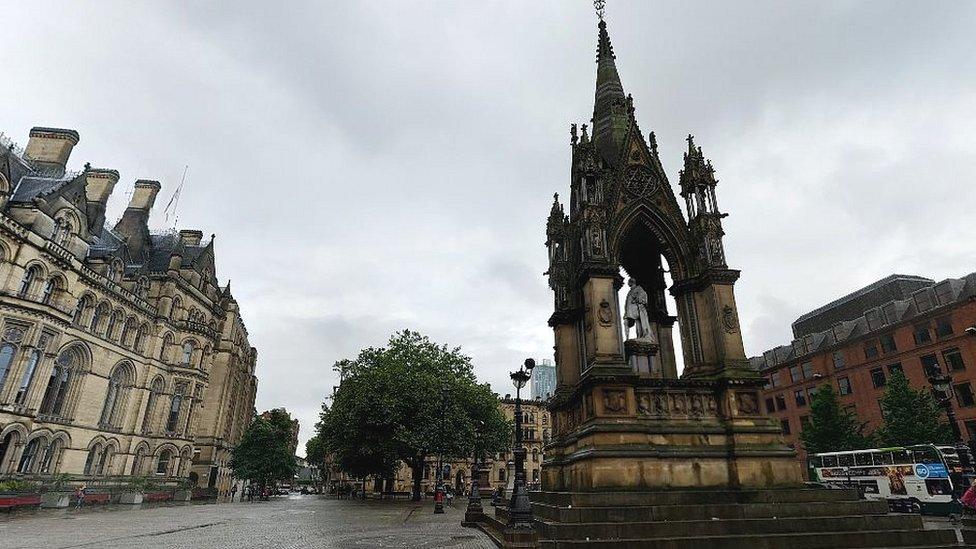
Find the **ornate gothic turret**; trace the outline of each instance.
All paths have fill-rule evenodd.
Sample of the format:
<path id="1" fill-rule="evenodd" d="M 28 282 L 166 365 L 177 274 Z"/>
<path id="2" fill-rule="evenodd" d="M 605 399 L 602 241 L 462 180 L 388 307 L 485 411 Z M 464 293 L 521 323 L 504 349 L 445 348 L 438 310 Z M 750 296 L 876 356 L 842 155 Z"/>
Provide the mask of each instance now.
<path id="1" fill-rule="evenodd" d="M 711 162 L 705 159 L 700 147 L 695 147 L 693 135 L 689 135 L 687 139 L 688 143 L 688 150 L 684 155 L 684 168 L 680 173 L 681 196 L 685 198 L 692 237 L 697 247 L 703 268 L 719 267 L 723 268 L 727 267 L 722 239 L 724 235 L 721 219 L 727 216 L 718 210 L 715 188 L 717 184 Z"/>

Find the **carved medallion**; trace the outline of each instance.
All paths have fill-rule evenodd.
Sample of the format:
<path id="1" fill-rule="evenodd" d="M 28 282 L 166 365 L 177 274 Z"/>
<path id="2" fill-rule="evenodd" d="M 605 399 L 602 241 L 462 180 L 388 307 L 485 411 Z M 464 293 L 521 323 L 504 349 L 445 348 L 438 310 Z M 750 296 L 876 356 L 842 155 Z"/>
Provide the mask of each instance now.
<path id="1" fill-rule="evenodd" d="M 759 410 L 758 403 L 758 396 L 754 393 L 737 393 L 737 405 L 739 413 L 745 415 L 757 415 Z"/>
<path id="2" fill-rule="evenodd" d="M 722 323 L 724 328 L 727 333 L 732 334 L 738 332 L 739 328 L 739 325 L 735 309 L 729 305 L 723 306 L 722 315 Z"/>
<path id="3" fill-rule="evenodd" d="M 624 184 L 626 191 L 635 198 L 639 198 L 651 194 L 657 190 L 657 182 L 649 168 L 642 165 L 629 166 L 628 171 Z"/>
<path id="4" fill-rule="evenodd" d="M 608 412 L 617 414 L 625 412 L 626 408 L 626 392 L 623 390 L 603 390 L 604 402 L 604 409 Z"/>
<path id="5" fill-rule="evenodd" d="M 650 394 L 646 393 L 636 393 L 637 407 L 637 413 L 642 416 L 646 416 L 651 414 L 651 399 Z"/>
<path id="6" fill-rule="evenodd" d="M 21 342 L 24 336 L 24 329 L 19 327 L 9 327 L 4 330 L 3 335 L 3 341 L 16 344 Z"/>
<path id="7" fill-rule="evenodd" d="M 598 311 L 598 319 L 601 326 L 608 327 L 612 325 L 613 318 L 613 314 L 610 305 L 610 303 L 605 299 L 601 301 L 599 310 Z"/>
<path id="8" fill-rule="evenodd" d="M 691 397 L 691 415 L 698 417 L 703 416 L 704 408 L 701 395 L 695 395 Z"/>

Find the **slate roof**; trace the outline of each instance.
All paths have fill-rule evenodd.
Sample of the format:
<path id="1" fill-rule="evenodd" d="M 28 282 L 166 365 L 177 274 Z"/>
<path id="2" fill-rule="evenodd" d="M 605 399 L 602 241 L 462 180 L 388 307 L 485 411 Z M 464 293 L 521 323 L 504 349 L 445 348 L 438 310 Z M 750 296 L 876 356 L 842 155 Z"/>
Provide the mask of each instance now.
<path id="1" fill-rule="evenodd" d="M 960 278 L 943 280 L 937 283 L 933 280 L 918 276 L 902 275 L 891 275 L 801 317 L 794 324 L 794 328 L 802 319 L 815 319 L 821 324 L 840 315 L 849 316 L 856 312 L 857 316 L 835 322 L 822 330 L 802 334 L 787 345 L 783 345 L 764 351 L 762 355 L 749 358 L 750 363 L 756 370 L 764 370 L 859 338 L 886 329 L 890 326 L 926 314 L 935 309 L 941 308 L 976 297 L 976 273 L 971 273 Z M 902 298 L 881 301 L 882 297 L 901 294 Z"/>

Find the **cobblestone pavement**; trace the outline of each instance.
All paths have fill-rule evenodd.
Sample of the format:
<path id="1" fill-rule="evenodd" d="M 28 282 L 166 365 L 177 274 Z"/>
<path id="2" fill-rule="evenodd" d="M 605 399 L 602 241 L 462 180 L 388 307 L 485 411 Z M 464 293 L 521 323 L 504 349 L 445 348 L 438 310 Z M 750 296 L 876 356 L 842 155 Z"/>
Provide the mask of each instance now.
<path id="1" fill-rule="evenodd" d="M 41 511 L 0 520 L 0 546 L 4 549 L 38 548 L 151 548 L 155 549 L 262 548 L 431 548 L 487 549 L 495 547 L 484 534 L 474 529 L 462 528 L 463 502 L 457 502 L 442 515 L 433 515 L 430 499 L 419 504 L 407 502 L 335 500 L 321 496 L 293 495 L 268 502 L 209 504 L 134 509 L 74 510 Z"/>

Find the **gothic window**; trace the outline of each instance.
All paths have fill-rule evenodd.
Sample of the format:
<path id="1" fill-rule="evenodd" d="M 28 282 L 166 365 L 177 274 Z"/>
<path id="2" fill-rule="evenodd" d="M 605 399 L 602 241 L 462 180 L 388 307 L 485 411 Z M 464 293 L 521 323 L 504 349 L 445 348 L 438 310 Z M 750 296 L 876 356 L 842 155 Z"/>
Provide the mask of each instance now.
<path id="1" fill-rule="evenodd" d="M 148 399 L 142 427 L 143 432 L 151 433 L 155 407 L 158 401 L 159 397 L 164 391 L 164 383 L 161 377 L 156 377 L 152 383 Z"/>
<path id="2" fill-rule="evenodd" d="M 3 343 L 0 347 L 0 390 L 2 390 L 6 379 L 11 369 L 16 350 L 16 347 L 10 343 Z"/>
<path id="3" fill-rule="evenodd" d="M 131 475 L 136 476 L 141 474 L 146 455 L 146 448 L 141 446 L 137 450 L 133 459 L 131 471 Z"/>
<path id="4" fill-rule="evenodd" d="M 28 473 L 32 472 L 35 460 L 39 452 L 39 448 L 41 444 L 41 438 L 38 437 L 33 439 L 27 443 L 21 455 L 21 458 L 17 468 L 17 473 Z"/>
<path id="5" fill-rule="evenodd" d="M 133 347 L 137 351 L 144 351 L 145 342 L 149 331 L 148 326 L 144 325 L 139 328 L 137 332 Z"/>
<path id="6" fill-rule="evenodd" d="M 99 423 L 103 427 L 119 427 L 124 415 L 124 409 L 130 387 L 132 383 L 131 367 L 126 363 L 117 367 L 110 378 L 108 388 Z"/>
<path id="7" fill-rule="evenodd" d="M 28 295 L 34 282 L 40 278 L 42 274 L 40 267 L 36 265 L 33 265 L 24 272 L 18 292 L 18 297 L 28 297 Z"/>
<path id="8" fill-rule="evenodd" d="M 106 275 L 108 279 L 114 282 L 118 282 L 120 279 L 124 271 L 124 266 L 120 260 L 114 259 L 109 263 L 107 273 Z"/>
<path id="9" fill-rule="evenodd" d="M 193 352 L 195 347 L 193 341 L 187 341 L 183 343 L 182 352 L 181 365 L 188 367 L 192 367 L 192 358 Z"/>
<path id="10" fill-rule="evenodd" d="M 176 386 L 172 398 L 166 425 L 166 432 L 174 432 L 177 427 L 186 388 L 186 383 L 181 383 Z"/>
<path id="11" fill-rule="evenodd" d="M 63 449 L 64 445 L 63 441 L 59 439 L 54 439 L 44 450 L 39 469 L 39 473 L 55 473 L 61 453 Z"/>
<path id="12" fill-rule="evenodd" d="M 13 452 L 15 451 L 20 439 L 20 435 L 16 431 L 12 431 L 0 440 L 0 474 L 4 474 L 7 461 L 12 458 Z"/>
<path id="13" fill-rule="evenodd" d="M 123 328 L 119 341 L 120 345 L 127 346 L 130 340 L 130 337 L 136 328 L 135 326 L 136 322 L 134 318 L 130 317 L 131 318 L 127 319 Z"/>
<path id="14" fill-rule="evenodd" d="M 114 340 L 114 336 L 116 329 L 118 325 L 122 320 L 123 313 L 117 309 L 112 315 L 109 319 L 105 332 L 105 336 L 107 339 Z"/>
<path id="15" fill-rule="evenodd" d="M 39 410 L 41 414 L 60 416 L 64 413 L 64 404 L 71 385 L 74 370 L 80 367 L 81 359 L 77 350 L 70 349 L 65 351 L 57 358 L 46 388 Z"/>
<path id="16" fill-rule="evenodd" d="M 89 449 L 83 471 L 83 474 L 88 475 L 94 475 L 98 467 L 97 462 L 101 454 L 101 444 L 97 443 Z"/>
<path id="17" fill-rule="evenodd" d="M 175 321 L 179 319 L 179 312 L 181 305 L 181 301 L 179 297 L 173 298 L 170 314 L 170 320 Z"/>
<path id="18" fill-rule="evenodd" d="M 89 325 L 89 331 L 96 333 L 102 322 L 110 313 L 110 308 L 107 302 L 103 302 L 96 308 Z"/>
<path id="19" fill-rule="evenodd" d="M 26 399 L 32 383 L 36 369 L 42 355 L 42 351 L 38 349 L 34 349 L 31 353 L 29 357 L 23 373 L 18 391 L 15 397 L 15 403 L 22 405 L 26 402 Z"/>
<path id="20" fill-rule="evenodd" d="M 170 359 L 170 352 L 175 344 L 173 335 L 169 332 L 165 337 L 159 353 L 159 360 L 163 362 L 168 362 Z"/>
<path id="21" fill-rule="evenodd" d="M 52 300 L 60 288 L 59 278 L 51 276 L 45 285 L 41 298 L 41 302 L 45 304 L 51 304 Z"/>
<path id="22" fill-rule="evenodd" d="M 111 444 L 106 444 L 98 458 L 97 467 L 94 473 L 98 475 L 111 474 L 111 466 L 114 455 L 114 450 Z"/>
<path id="23" fill-rule="evenodd" d="M 81 326 L 85 315 L 91 303 L 91 298 L 89 295 L 85 295 L 78 301 L 73 318 L 73 323 L 76 325 Z"/>
<path id="24" fill-rule="evenodd" d="M 155 474 L 161 476 L 166 476 L 168 472 L 171 459 L 172 459 L 172 453 L 169 449 L 164 449 L 159 455 L 157 462 Z"/>

